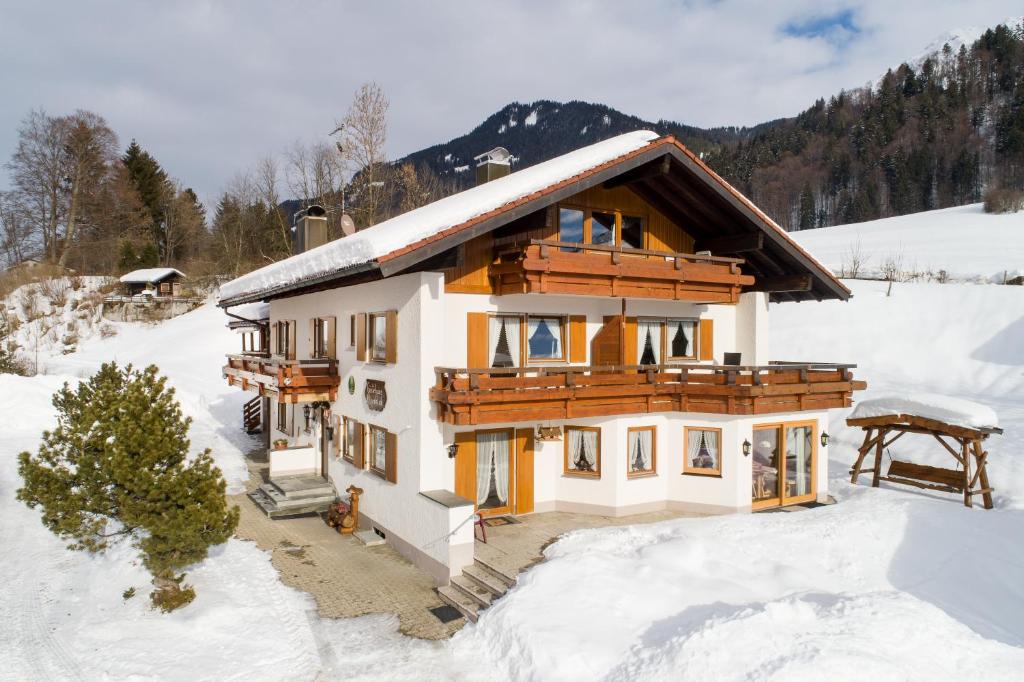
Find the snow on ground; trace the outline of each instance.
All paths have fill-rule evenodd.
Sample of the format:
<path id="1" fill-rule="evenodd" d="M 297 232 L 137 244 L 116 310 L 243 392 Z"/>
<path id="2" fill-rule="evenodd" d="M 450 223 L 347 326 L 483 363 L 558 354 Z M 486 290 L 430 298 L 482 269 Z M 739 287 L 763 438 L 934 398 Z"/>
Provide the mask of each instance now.
<path id="1" fill-rule="evenodd" d="M 865 265 L 859 276 L 876 273 L 887 259 L 898 258 L 902 261 L 900 269 L 906 273 L 919 275 L 926 279 L 938 277 L 941 269 L 952 279 L 977 280 L 1001 283 L 1004 278 L 1024 274 L 1024 212 L 1012 214 L 986 214 L 981 203 L 860 223 L 809 230 L 791 232 L 790 236 L 836 273 L 849 272 L 851 253 L 859 251 Z"/>
<path id="2" fill-rule="evenodd" d="M 884 282 L 847 282 L 855 292 L 852 301 L 774 305 L 771 314 L 774 355 L 777 359 L 858 362 L 856 374 L 871 384 L 861 398 L 926 391 L 973 400 L 994 409 L 1006 433 L 988 440 L 996 510 L 965 509 L 958 497 L 885 485 L 881 489 L 849 485 L 846 473 L 861 435 L 841 424 L 847 410 L 833 411 L 828 455 L 836 505 L 803 512 L 723 516 L 571 533 L 547 549 L 547 560 L 523 576 L 518 586 L 448 643 L 421 642 L 398 635 L 394 618 L 382 615 L 348 620 L 320 620 L 309 597 L 280 584 L 265 552 L 233 539 L 188 574 L 198 590 L 197 602 L 169 616 L 146 608 L 147 577 L 123 549 L 98 558 L 69 552 L 40 525 L 37 513 L 16 502 L 15 452 L 36 446 L 40 431 L 52 423 L 49 395 L 66 379 L 91 372 L 102 360 L 158 364 L 171 376 L 187 412 L 194 417 L 193 446 L 210 447 L 234 486 L 242 480 L 241 455 L 248 442 L 237 425 L 244 393 L 228 388 L 219 375 L 223 356 L 238 344 L 211 305 L 157 326 L 121 324 L 116 337 L 85 343 L 77 353 L 48 360 L 56 376 L 0 377 L 0 542 L 6 551 L 0 567 L 0 679 L 272 679 L 661 680 L 697 677 L 710 680 L 899 679 L 1014 679 L 1024 664 L 1024 415 L 1024 288 L 986 285 L 897 283 L 888 297 Z M 892 448 L 893 455 L 950 467 L 950 458 L 933 443 L 908 436 Z M 124 603 L 120 593 L 134 585 L 140 594 Z"/>

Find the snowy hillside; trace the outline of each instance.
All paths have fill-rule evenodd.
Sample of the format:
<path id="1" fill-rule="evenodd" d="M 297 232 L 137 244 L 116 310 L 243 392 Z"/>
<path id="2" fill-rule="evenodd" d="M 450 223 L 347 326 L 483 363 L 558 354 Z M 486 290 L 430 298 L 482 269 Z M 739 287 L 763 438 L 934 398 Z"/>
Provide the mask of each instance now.
<path id="1" fill-rule="evenodd" d="M 1007 434 L 989 440 L 996 510 L 967 509 L 953 496 L 887 486 L 876 490 L 847 483 L 858 435 L 840 425 L 845 410 L 834 411 L 830 457 L 831 489 L 840 504 L 805 512 L 723 516 L 572 533 L 547 549 L 548 560 L 524 575 L 516 588 L 448 643 L 426 643 L 397 635 L 395 619 L 385 615 L 346 620 L 319 619 L 311 597 L 281 585 L 266 553 L 233 539 L 188 574 L 200 593 L 195 603 L 169 616 L 150 611 L 143 596 L 124 602 L 120 593 L 131 585 L 144 592 L 148 575 L 120 550 L 99 558 L 69 552 L 40 525 L 37 513 L 16 502 L 15 452 L 34 447 L 53 417 L 48 397 L 62 382 L 90 372 L 103 360 L 158 364 L 169 374 L 187 413 L 194 417 L 193 447 L 211 447 L 232 488 L 239 491 L 245 475 L 241 454 L 252 444 L 237 424 L 244 393 L 227 387 L 219 373 L 224 354 L 236 347 L 220 313 L 211 305 L 157 326 L 118 324 L 118 336 L 81 343 L 77 353 L 47 358 L 54 376 L 0 378 L 0 542 L 6 551 L 1 566 L 0 679 L 268 679 L 662 680 L 686 678 L 789 680 L 847 679 L 914 680 L 1013 679 L 1024 666 L 1024 459 L 1024 288 L 969 284 L 897 283 L 889 297 L 882 282 L 854 282 L 851 302 L 776 304 L 771 311 L 774 358 L 856 362 L 870 387 L 861 398 L 894 391 L 936 391 L 983 402 L 995 410 Z M 892 449 L 949 466 L 924 440 Z"/>
<path id="2" fill-rule="evenodd" d="M 860 276 L 876 276 L 888 260 L 897 261 L 905 276 L 926 280 L 939 278 L 942 270 L 951 279 L 1000 283 L 1006 278 L 1024 274 L 1024 212 L 1012 214 L 986 214 L 981 203 L 965 206 L 919 213 L 873 221 L 789 233 L 793 238 L 839 275 L 849 275 L 855 256 L 862 261 Z"/>

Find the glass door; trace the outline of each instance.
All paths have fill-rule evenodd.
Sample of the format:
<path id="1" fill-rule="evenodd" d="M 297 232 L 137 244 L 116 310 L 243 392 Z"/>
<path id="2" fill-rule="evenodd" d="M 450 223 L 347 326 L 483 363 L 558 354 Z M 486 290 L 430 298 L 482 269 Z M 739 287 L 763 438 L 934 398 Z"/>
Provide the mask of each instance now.
<path id="1" fill-rule="evenodd" d="M 816 422 L 810 421 L 757 426 L 753 431 L 752 462 L 752 507 L 756 509 L 811 501 L 816 497 L 814 477 L 816 462 Z"/>
<path id="2" fill-rule="evenodd" d="M 499 515 L 511 513 L 513 490 L 512 460 L 514 441 L 512 429 L 476 431 L 476 510 L 482 515 Z"/>

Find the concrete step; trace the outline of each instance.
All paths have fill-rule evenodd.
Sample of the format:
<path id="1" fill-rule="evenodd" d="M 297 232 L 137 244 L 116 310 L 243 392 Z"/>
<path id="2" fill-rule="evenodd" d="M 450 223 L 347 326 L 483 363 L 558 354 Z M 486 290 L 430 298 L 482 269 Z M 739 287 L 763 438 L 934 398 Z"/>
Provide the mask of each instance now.
<path id="1" fill-rule="evenodd" d="M 482 587 L 466 576 L 465 575 L 456 576 L 451 579 L 451 586 L 476 602 L 478 606 L 478 610 L 485 608 L 491 604 L 494 596 L 490 591 Z"/>
<path id="2" fill-rule="evenodd" d="M 320 497 L 334 494 L 334 487 L 320 476 L 299 476 L 279 477 L 272 479 L 266 485 L 279 497 L 289 499 L 297 499 L 311 497 Z"/>
<path id="3" fill-rule="evenodd" d="M 506 571 L 483 559 L 475 558 L 474 565 L 489 573 L 508 587 L 514 586 L 517 582 L 517 576 Z"/>
<path id="4" fill-rule="evenodd" d="M 475 565 L 465 567 L 462 576 L 467 578 L 482 589 L 488 591 L 495 598 L 499 597 L 505 594 L 509 586 L 485 569 Z"/>
<path id="5" fill-rule="evenodd" d="M 437 588 L 437 592 L 441 600 L 458 610 L 465 618 L 471 622 L 477 622 L 479 611 L 477 603 L 459 590 L 449 585 Z"/>
<path id="6" fill-rule="evenodd" d="M 276 499 L 267 492 L 266 483 L 248 494 L 251 500 L 255 503 L 271 518 L 278 518 L 313 513 L 325 512 L 335 500 L 335 495 L 296 499 Z"/>

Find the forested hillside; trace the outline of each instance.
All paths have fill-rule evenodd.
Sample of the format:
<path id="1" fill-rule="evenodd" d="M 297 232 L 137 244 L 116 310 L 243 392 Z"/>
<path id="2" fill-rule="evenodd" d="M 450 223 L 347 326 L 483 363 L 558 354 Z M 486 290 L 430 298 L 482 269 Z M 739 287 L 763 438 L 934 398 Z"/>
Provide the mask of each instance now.
<path id="1" fill-rule="evenodd" d="M 463 188 L 472 182 L 472 157 L 497 145 L 508 147 L 522 168 L 625 131 L 646 128 L 673 134 L 788 229 L 802 229 L 885 217 L 980 201 L 985 186 L 1022 187 L 1024 154 L 1024 39 L 1020 27 L 999 26 L 984 33 L 973 45 L 944 49 L 913 66 L 905 64 L 887 72 L 873 87 L 844 91 L 818 102 L 794 118 L 770 122 L 751 128 L 700 129 L 665 120 L 653 122 L 629 116 L 600 104 L 541 102 L 508 105 L 465 136 L 414 153 L 399 161 L 425 165 L 442 177 L 451 177 Z"/>

